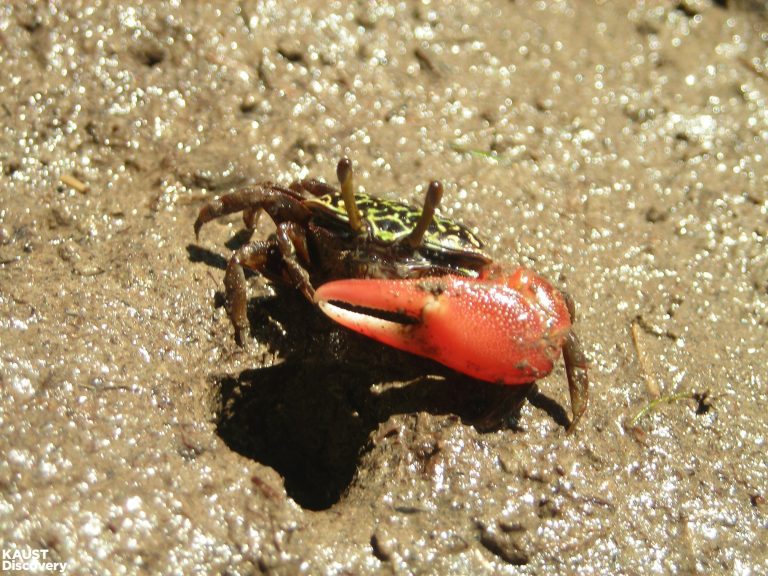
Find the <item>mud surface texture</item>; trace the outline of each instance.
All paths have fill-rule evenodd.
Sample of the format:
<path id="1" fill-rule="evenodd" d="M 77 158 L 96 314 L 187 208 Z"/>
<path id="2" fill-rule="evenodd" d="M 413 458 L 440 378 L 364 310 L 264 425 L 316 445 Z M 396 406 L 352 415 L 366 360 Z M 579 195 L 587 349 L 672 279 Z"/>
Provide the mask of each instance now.
<path id="1" fill-rule="evenodd" d="M 768 574 L 768 350 L 768 108 L 768 29 L 762 3 L 700 0 L 631 2 L 495 0 L 486 2 L 214 2 L 3 2 L 0 8 L 0 539 L 3 551 L 47 550 L 49 560 L 66 562 L 68 573 L 481 574 Z M 203 203 L 234 188 L 267 179 L 284 184 L 310 175 L 334 182 L 336 161 L 345 154 L 354 160 L 358 184 L 369 193 L 419 204 L 430 178 L 444 181 L 443 212 L 477 229 L 493 258 L 510 268 L 524 264 L 568 291 L 578 304 L 577 330 L 591 360 L 591 407 L 576 434 L 566 436 L 569 406 L 562 362 L 498 428 L 482 427 L 483 416 L 509 400 L 510 389 L 470 381 L 424 360 L 387 349 L 336 326 L 294 292 L 248 276 L 253 345 L 247 353 L 237 348 L 223 304 L 223 271 L 231 251 L 244 241 L 238 215 L 209 223 L 196 242 L 192 225 Z M 262 216 L 255 237 L 269 236 L 274 227 Z"/>

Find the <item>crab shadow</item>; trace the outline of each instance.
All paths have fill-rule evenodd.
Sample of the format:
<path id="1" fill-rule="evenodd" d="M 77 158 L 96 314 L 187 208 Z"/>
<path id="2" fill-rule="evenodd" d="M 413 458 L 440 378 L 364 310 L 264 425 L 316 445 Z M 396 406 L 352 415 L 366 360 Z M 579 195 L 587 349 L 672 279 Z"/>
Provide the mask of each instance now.
<path id="1" fill-rule="evenodd" d="M 537 391 L 535 386 L 506 387 L 489 385 L 454 372 L 437 363 L 383 346 L 336 325 L 296 292 L 275 287 L 273 295 L 250 298 L 248 312 L 254 340 L 267 343 L 281 362 L 270 366 L 258 366 L 260 360 L 254 356 L 253 367 L 236 374 L 212 375 L 214 405 L 212 410 L 219 435 L 229 448 L 244 456 L 274 468 L 283 477 L 287 494 L 305 509 L 324 510 L 339 501 L 353 480 L 361 453 L 366 449 L 373 432 L 393 415 L 421 412 L 456 416 L 482 433 L 505 427 L 516 428 L 520 408 L 526 398 L 563 426 L 567 426 L 568 417 L 559 405 Z M 221 259 L 199 252 L 198 257 L 215 267 L 221 267 Z M 218 305 L 223 304 L 223 294 L 217 294 Z"/>
<path id="2" fill-rule="evenodd" d="M 217 431 L 229 448 L 244 456 L 274 468 L 283 477 L 286 493 L 305 509 L 324 510 L 339 501 L 354 478 L 359 457 L 368 444 L 372 432 L 392 415 L 424 411 L 435 415 L 453 414 L 467 422 L 478 423 L 500 394 L 482 393 L 477 384 L 469 381 L 437 381 L 423 378 L 380 394 L 371 391 L 382 379 L 376 374 L 384 371 L 311 361 L 289 360 L 273 367 L 247 370 L 236 376 L 217 379 L 221 409 L 217 418 Z M 523 391 L 518 390 L 516 395 L 524 398 Z"/>

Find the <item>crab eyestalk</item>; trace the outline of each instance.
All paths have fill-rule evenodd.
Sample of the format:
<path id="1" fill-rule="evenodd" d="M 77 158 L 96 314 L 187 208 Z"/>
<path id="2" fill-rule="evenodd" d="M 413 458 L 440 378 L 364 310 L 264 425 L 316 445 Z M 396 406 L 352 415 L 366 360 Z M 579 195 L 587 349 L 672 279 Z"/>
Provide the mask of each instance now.
<path id="1" fill-rule="evenodd" d="M 443 193 L 443 188 L 440 182 L 436 181 L 432 181 L 429 185 L 422 212 L 415 227 L 404 240 L 412 249 L 418 248 L 421 244 L 425 234 L 434 217 L 435 211 L 441 200 Z"/>
<path id="2" fill-rule="evenodd" d="M 337 175 L 341 189 L 342 197 L 348 217 L 350 226 L 356 234 L 362 234 L 364 227 L 354 195 L 353 173 L 352 162 L 347 158 L 342 158 L 337 165 Z"/>

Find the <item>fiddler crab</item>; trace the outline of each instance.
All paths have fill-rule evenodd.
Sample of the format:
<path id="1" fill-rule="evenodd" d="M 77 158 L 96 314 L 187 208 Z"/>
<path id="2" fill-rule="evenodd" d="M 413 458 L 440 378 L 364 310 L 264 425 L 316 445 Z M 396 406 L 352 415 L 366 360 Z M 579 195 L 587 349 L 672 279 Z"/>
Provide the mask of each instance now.
<path id="1" fill-rule="evenodd" d="M 443 217 L 436 210 L 444 191 L 440 182 L 430 182 L 422 210 L 354 191 L 352 161 L 343 157 L 336 168 L 341 190 L 315 179 L 301 180 L 286 187 L 266 182 L 218 197 L 202 207 L 194 225 L 196 237 L 208 221 L 242 211 L 245 227 L 252 233 L 261 210 L 267 213 L 276 225 L 276 232 L 267 239 L 248 242 L 231 254 L 224 278 L 227 307 L 238 345 L 245 346 L 249 331 L 245 267 L 273 281 L 294 287 L 335 322 L 392 347 L 436 360 L 447 367 L 480 380 L 509 385 L 532 383 L 550 373 L 562 350 L 569 387 L 572 415 L 569 431 L 573 431 L 588 407 L 588 361 L 572 328 L 575 314 L 572 301 L 532 271 L 520 267 L 507 274 L 482 251 L 483 244 L 466 226 Z"/>

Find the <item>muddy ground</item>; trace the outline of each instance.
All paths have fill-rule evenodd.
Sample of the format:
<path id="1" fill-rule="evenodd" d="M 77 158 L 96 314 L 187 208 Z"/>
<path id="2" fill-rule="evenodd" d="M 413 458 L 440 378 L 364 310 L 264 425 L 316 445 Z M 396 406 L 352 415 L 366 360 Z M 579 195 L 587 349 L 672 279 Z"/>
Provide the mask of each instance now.
<path id="1" fill-rule="evenodd" d="M 49 560 L 66 562 L 68 573 L 485 574 L 768 574 L 768 369 L 768 162 L 768 26 L 759 2 L 666 1 L 632 2 L 553 1 L 293 3 L 285 2 L 62 2 L 4 2 L 0 8 L 0 339 L 0 541 L 3 551 L 47 550 Z M 298 295 L 251 275 L 249 313 L 255 343 L 247 353 L 235 346 L 223 303 L 223 274 L 229 253 L 243 241 L 237 216 L 210 223 L 196 242 L 192 224 L 205 201 L 250 182 L 318 177 L 334 182 L 336 161 L 345 154 L 354 160 L 358 184 L 370 193 L 420 204 L 429 179 L 445 182 L 443 212 L 477 229 L 493 258 L 511 268 L 522 262 L 566 289 L 578 303 L 577 330 L 592 361 L 590 410 L 575 435 L 565 435 L 570 407 L 561 363 L 498 428 L 479 425 L 510 390 L 466 379 L 430 362 L 384 348 L 334 325 Z M 272 232 L 268 218 L 260 219 L 257 238 Z"/>

